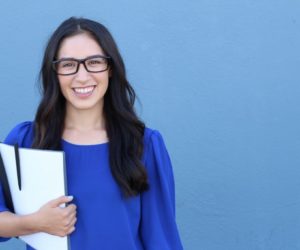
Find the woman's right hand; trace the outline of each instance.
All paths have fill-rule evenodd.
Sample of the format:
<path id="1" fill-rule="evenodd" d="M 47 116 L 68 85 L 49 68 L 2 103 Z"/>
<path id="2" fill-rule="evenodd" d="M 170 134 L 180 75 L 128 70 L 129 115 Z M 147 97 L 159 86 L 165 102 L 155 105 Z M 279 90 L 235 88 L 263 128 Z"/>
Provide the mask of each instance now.
<path id="1" fill-rule="evenodd" d="M 54 235 L 62 237 L 71 234 L 75 230 L 76 216 L 76 205 L 70 204 L 65 207 L 60 206 L 63 204 L 72 201 L 73 197 L 71 196 L 63 196 L 56 199 L 50 201 L 41 207 L 35 214 L 37 225 L 39 229 L 38 231 L 45 232 Z"/>

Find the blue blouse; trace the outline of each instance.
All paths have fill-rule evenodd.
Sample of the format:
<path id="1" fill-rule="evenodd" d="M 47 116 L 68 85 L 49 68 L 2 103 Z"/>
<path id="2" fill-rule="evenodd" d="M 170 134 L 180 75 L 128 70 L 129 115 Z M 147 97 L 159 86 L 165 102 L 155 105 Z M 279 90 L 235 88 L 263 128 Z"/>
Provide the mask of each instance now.
<path id="1" fill-rule="evenodd" d="M 70 236 L 71 250 L 92 250 L 96 249 L 113 250 L 140 250 L 144 249 L 151 250 L 172 250 L 183 249 L 180 240 L 175 220 L 175 203 L 174 182 L 171 162 L 160 132 L 146 128 L 144 138 L 144 149 L 143 162 L 147 170 L 150 185 L 150 189 L 137 196 L 130 198 L 124 198 L 118 185 L 111 174 L 109 164 L 109 148 L 107 143 L 92 145 L 78 145 L 62 140 L 62 146 L 66 159 L 67 184 L 68 194 L 74 196 L 73 202 L 77 207 L 77 216 L 76 229 Z M 20 147 L 30 148 L 33 137 L 33 122 L 23 122 L 15 127 L 9 134 L 4 142 L 8 144 L 18 143 Z M 7 211 L 4 201 L 1 184 L 0 187 L 0 211 Z M 8 238 L 0 238 L 1 242 Z M 34 249 L 27 245 L 28 250 Z"/>

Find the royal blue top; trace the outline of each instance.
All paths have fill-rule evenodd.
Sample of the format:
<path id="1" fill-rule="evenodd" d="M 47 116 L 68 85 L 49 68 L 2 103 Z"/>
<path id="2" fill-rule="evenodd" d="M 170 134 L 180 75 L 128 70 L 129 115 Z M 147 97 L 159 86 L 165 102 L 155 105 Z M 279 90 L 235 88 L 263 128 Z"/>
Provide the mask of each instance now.
<path id="1" fill-rule="evenodd" d="M 144 138 L 144 149 L 143 162 L 147 170 L 150 186 L 149 190 L 137 196 L 130 198 L 124 198 L 118 185 L 111 174 L 109 163 L 109 150 L 108 143 L 89 145 L 78 145 L 62 140 L 62 148 L 65 153 L 66 165 L 68 194 L 74 196 L 73 202 L 77 207 L 77 216 L 76 229 L 70 236 L 71 250 L 92 250 L 96 249 L 111 250 L 172 250 L 183 249 L 180 240 L 175 220 L 175 203 L 174 182 L 171 162 L 160 132 L 146 128 Z M 11 145 L 17 143 L 22 147 L 29 148 L 33 139 L 33 122 L 23 122 L 15 127 L 8 135 L 4 142 Z M 1 185 L 0 186 L 0 211 L 7 211 Z M 0 238 L 2 242 L 8 238 Z M 27 245 L 27 249 L 34 249 Z"/>

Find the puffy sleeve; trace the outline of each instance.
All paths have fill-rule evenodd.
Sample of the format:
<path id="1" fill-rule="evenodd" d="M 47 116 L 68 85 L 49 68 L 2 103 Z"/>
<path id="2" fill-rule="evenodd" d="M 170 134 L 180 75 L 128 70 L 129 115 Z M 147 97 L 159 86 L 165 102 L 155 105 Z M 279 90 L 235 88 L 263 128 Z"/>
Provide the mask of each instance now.
<path id="1" fill-rule="evenodd" d="M 158 131 L 148 129 L 146 132 L 145 147 L 144 162 L 148 174 L 150 189 L 141 195 L 141 215 L 142 213 L 140 232 L 145 249 L 150 250 L 179 250 L 183 249 L 180 239 L 175 219 L 175 195 L 174 180 L 171 162 L 162 137 Z"/>
<path id="2" fill-rule="evenodd" d="M 32 122 L 23 122 L 14 127 L 8 135 L 4 141 L 5 144 L 14 145 L 12 144 L 18 143 L 20 147 L 29 147 L 31 143 L 32 129 Z M 8 209 L 6 206 L 4 198 L 3 191 L 1 183 L 0 184 L 0 212 L 8 211 Z M 4 238 L 0 237 L 0 242 L 3 241 L 10 239 L 8 238 Z"/>
<path id="3" fill-rule="evenodd" d="M 6 144 L 12 145 L 18 143 L 19 146 L 27 148 L 30 147 L 33 139 L 33 123 L 29 121 L 25 121 L 27 122 L 23 122 L 15 126 L 10 132 L 5 139 L 4 142 Z"/>

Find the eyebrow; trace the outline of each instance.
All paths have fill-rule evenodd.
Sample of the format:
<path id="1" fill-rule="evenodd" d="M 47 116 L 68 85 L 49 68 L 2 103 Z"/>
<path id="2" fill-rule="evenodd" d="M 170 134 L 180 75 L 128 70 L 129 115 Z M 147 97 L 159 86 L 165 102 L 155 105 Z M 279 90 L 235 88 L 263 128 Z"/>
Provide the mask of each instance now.
<path id="1" fill-rule="evenodd" d="M 104 55 L 98 54 L 94 55 L 92 55 L 85 58 L 79 59 L 80 58 L 68 57 L 63 57 L 54 61 L 55 62 L 66 60 L 77 60 L 75 61 L 80 60 L 84 60 L 91 59 L 97 57 L 105 58 L 107 59 L 111 57 L 109 57 Z"/>

